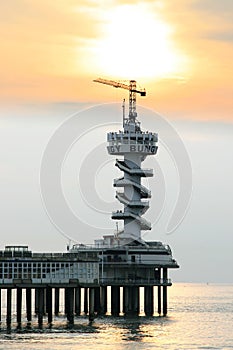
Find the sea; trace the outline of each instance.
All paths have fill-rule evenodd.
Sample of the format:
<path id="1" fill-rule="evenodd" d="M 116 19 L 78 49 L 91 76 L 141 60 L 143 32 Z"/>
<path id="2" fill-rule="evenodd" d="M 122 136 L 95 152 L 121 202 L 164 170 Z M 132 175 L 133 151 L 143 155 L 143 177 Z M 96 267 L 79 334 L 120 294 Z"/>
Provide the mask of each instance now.
<path id="1" fill-rule="evenodd" d="M 172 287 L 168 288 L 169 304 L 167 317 L 145 317 L 143 312 L 136 318 L 126 318 L 122 316 L 117 317 L 107 316 L 97 318 L 90 324 L 87 316 L 80 316 L 75 318 L 75 324 L 72 329 L 68 329 L 65 316 L 55 317 L 52 328 L 48 328 L 45 317 L 43 330 L 38 329 L 36 317 L 34 315 L 31 330 L 26 330 L 26 315 L 24 315 L 22 330 L 16 331 L 16 315 L 13 308 L 11 332 L 6 330 L 4 311 L 4 306 L 0 335 L 0 349 L 5 350 L 9 349 L 38 350 L 76 350 L 89 349 L 102 350 L 109 349 L 113 350 L 130 349 L 167 349 L 171 350 L 194 349 L 233 349 L 233 284 L 211 284 L 175 283 Z"/>

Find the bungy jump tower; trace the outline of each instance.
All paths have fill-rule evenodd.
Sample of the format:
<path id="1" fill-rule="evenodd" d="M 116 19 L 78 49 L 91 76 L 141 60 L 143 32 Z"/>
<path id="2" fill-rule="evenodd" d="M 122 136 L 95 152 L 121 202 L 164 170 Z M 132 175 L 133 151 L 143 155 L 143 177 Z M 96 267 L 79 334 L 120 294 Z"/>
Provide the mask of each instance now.
<path id="1" fill-rule="evenodd" d="M 141 238 L 141 230 L 151 230 L 151 224 L 141 216 L 149 209 L 149 202 L 147 199 L 151 197 L 150 191 L 141 184 L 141 178 L 153 176 L 153 169 L 142 169 L 141 164 L 148 155 L 155 155 L 157 151 L 157 134 L 153 133 L 143 132 L 137 119 L 136 104 L 136 93 L 140 93 L 141 95 L 145 95 L 145 91 L 140 91 L 136 89 L 136 81 L 130 81 L 130 86 L 125 85 L 129 90 L 129 115 L 125 118 L 125 107 L 123 104 L 123 130 L 118 133 L 114 132 L 108 133 L 108 140 L 109 144 L 108 149 L 109 154 L 123 156 L 122 160 L 116 160 L 116 165 L 123 173 L 123 177 L 114 180 L 114 187 L 123 188 L 123 191 L 116 191 L 116 197 L 124 206 L 124 211 L 113 212 L 112 219 L 120 220 L 124 220 L 124 229 L 118 236 L 122 243 L 133 242 L 144 243 Z"/>

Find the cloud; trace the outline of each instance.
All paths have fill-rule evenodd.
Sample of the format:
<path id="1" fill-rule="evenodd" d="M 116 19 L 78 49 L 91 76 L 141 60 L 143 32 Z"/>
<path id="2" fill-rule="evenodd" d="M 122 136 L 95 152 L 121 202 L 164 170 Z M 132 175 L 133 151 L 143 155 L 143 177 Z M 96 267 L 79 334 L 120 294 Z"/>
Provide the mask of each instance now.
<path id="1" fill-rule="evenodd" d="M 206 38 L 209 39 L 213 40 L 226 42 L 233 43 L 233 31 L 229 32 L 224 32 L 218 31 L 220 32 L 213 32 L 209 34 L 207 34 Z"/>
<path id="2" fill-rule="evenodd" d="M 191 4 L 192 8 L 202 12 L 206 12 L 220 16 L 225 16 L 233 18 L 233 1 L 231 0 L 203 0 L 196 0 Z"/>
<path id="3" fill-rule="evenodd" d="M 65 43 L 69 42 L 69 37 L 79 37 L 83 38 L 96 36 L 96 25 L 98 21 L 97 15 L 98 13 L 94 5 L 88 5 L 87 1 L 79 1 L 78 6 L 76 1 L 71 0 L 55 2 L 48 2 L 36 0 L 32 2 L 27 0 L 11 0 L 6 3 L 1 2 L 0 7 L 0 29 L 6 38 L 12 38 L 23 40 L 33 40 L 38 43 L 39 42 L 48 43 L 54 42 Z M 92 16 L 94 12 L 96 16 Z"/>
<path id="4" fill-rule="evenodd" d="M 203 27 L 200 23 L 200 27 L 205 29 L 202 34 L 200 31 L 200 36 L 204 39 L 209 39 L 219 41 L 227 42 L 231 43 L 233 40 L 233 0 L 204 0 L 206 1 L 200 0 L 195 0 L 191 5 L 190 9 L 194 10 L 197 15 L 200 16 L 203 22 Z"/>

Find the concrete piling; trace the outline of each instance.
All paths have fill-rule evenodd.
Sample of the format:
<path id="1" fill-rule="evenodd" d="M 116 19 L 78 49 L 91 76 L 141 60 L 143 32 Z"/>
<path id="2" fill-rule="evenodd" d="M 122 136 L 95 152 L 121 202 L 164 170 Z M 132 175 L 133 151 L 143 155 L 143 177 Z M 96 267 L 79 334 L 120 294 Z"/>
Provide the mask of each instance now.
<path id="1" fill-rule="evenodd" d="M 75 290 L 75 312 L 76 316 L 79 316 L 81 312 L 81 289 L 80 287 L 76 287 Z"/>
<path id="2" fill-rule="evenodd" d="M 133 317 L 138 316 L 139 312 L 139 287 L 137 286 L 125 286 L 123 290 L 124 295 L 123 300 L 123 310 L 126 317 Z"/>
<path id="3" fill-rule="evenodd" d="M 38 325 L 40 329 L 42 328 L 43 324 L 44 308 L 44 288 L 38 288 Z"/>
<path id="4" fill-rule="evenodd" d="M 161 286 L 156 287 L 158 288 L 157 303 L 158 301 L 158 314 L 161 315 Z"/>
<path id="5" fill-rule="evenodd" d="M 1 311 L 2 307 L 2 291 L 0 288 L 0 329 L 1 327 L 2 315 Z"/>
<path id="6" fill-rule="evenodd" d="M 94 310 L 95 314 L 98 314 L 96 315 L 100 314 L 101 310 L 100 295 L 100 287 L 94 287 Z"/>
<path id="7" fill-rule="evenodd" d="M 55 317 L 56 316 L 58 316 L 60 309 L 59 311 L 60 295 L 60 291 L 59 287 L 56 287 L 55 290 L 54 306 Z"/>
<path id="8" fill-rule="evenodd" d="M 166 316 L 167 314 L 167 286 L 165 285 L 163 285 L 163 316 Z M 167 268 L 163 268 L 163 279 L 166 283 L 167 279 Z"/>
<path id="9" fill-rule="evenodd" d="M 38 315 L 39 309 L 39 289 L 37 288 L 35 288 L 35 306 L 34 304 L 35 308 L 35 315 Z"/>
<path id="10" fill-rule="evenodd" d="M 65 292 L 66 308 L 66 312 L 68 324 L 69 326 L 73 326 L 74 322 L 74 288 L 70 287 L 66 287 L 68 288 L 65 288 Z"/>
<path id="11" fill-rule="evenodd" d="M 95 290 L 92 286 L 90 289 L 89 287 L 89 321 L 93 321 L 94 319 L 94 302 L 95 294 Z"/>
<path id="12" fill-rule="evenodd" d="M 88 312 L 88 288 L 84 288 L 84 313 L 87 314 Z"/>
<path id="13" fill-rule="evenodd" d="M 22 288 L 17 288 L 16 297 L 17 299 L 16 303 L 17 313 L 17 329 L 21 329 L 22 315 Z"/>
<path id="14" fill-rule="evenodd" d="M 120 287 L 118 286 L 112 286 L 111 289 L 111 312 L 112 316 L 119 316 L 120 310 Z"/>
<path id="15" fill-rule="evenodd" d="M 46 289 L 46 309 L 48 317 L 48 324 L 51 325 L 52 323 L 52 289 L 49 285 Z"/>
<path id="16" fill-rule="evenodd" d="M 107 311 L 107 286 L 101 286 L 100 289 L 100 313 L 101 315 L 105 315 Z"/>
<path id="17" fill-rule="evenodd" d="M 154 310 L 154 301 L 153 286 L 145 286 L 144 289 L 144 311 L 146 316 L 153 316 Z"/>
<path id="18" fill-rule="evenodd" d="M 27 327 L 29 327 L 30 329 L 32 318 L 32 298 L 31 294 L 32 294 L 31 288 L 26 288 L 26 306 L 27 322 Z"/>
<path id="19" fill-rule="evenodd" d="M 6 319 L 7 329 L 10 329 L 11 327 L 11 322 L 12 306 L 12 290 L 13 289 L 9 288 L 7 290 L 7 312 Z"/>

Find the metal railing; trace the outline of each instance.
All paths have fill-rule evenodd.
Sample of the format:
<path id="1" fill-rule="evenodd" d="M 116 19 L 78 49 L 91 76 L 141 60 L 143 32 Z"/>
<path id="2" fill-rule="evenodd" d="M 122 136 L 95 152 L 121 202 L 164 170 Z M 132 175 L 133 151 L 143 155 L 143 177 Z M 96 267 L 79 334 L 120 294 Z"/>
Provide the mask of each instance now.
<path id="1" fill-rule="evenodd" d="M 109 286 L 116 285 L 120 286 L 129 285 L 138 285 L 142 286 L 151 285 L 156 286 L 171 285 L 172 283 L 170 278 L 166 279 L 162 279 L 140 278 L 124 278 L 126 279 L 120 278 L 100 278 L 99 281 L 100 284 Z"/>
<path id="2" fill-rule="evenodd" d="M 138 251 L 145 250 L 145 251 L 154 250 L 163 252 L 165 251 L 169 251 L 169 249 L 167 245 L 161 244 L 151 246 L 147 245 L 141 246 L 128 245 L 124 245 L 118 244 L 120 245 L 115 245 L 103 243 L 104 244 L 99 245 L 89 244 L 82 245 L 84 244 L 75 244 L 70 252 L 75 252 L 76 249 L 80 251 L 85 250 L 83 251 L 90 250 L 94 250 L 99 251 L 107 249 L 114 249 L 118 250 L 120 248 L 121 250 L 125 250 L 125 251 L 133 249 L 134 250 L 140 250 Z"/>

